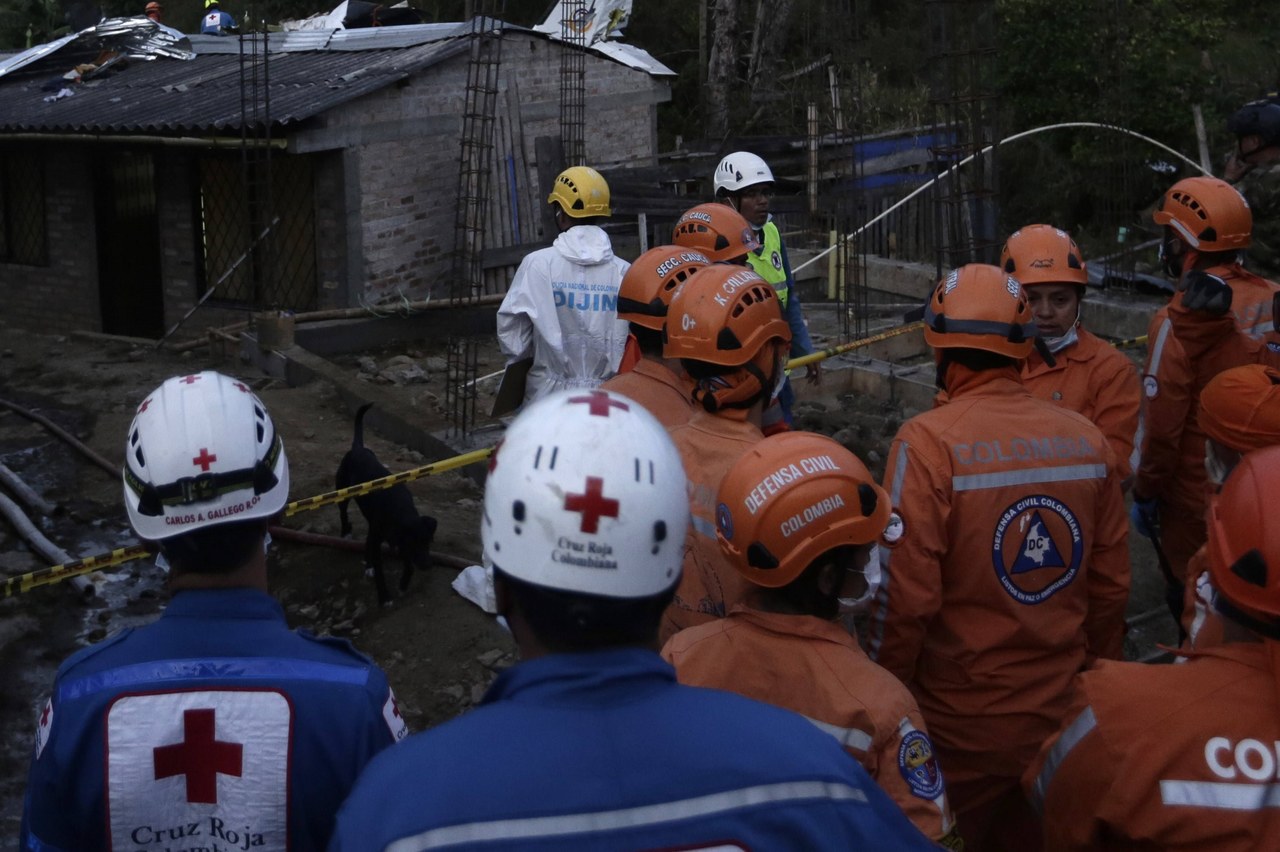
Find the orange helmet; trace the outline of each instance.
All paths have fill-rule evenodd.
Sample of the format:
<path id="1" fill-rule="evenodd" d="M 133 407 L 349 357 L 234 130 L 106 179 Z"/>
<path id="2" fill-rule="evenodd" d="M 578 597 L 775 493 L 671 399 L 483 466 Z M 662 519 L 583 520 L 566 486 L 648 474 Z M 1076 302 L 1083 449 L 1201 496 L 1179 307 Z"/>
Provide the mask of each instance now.
<path id="1" fill-rule="evenodd" d="M 716 515 L 717 535 L 722 551 L 742 576 L 755 585 L 772 588 L 784 586 L 793 581 L 819 556 L 837 547 L 863 545 L 879 541 L 889 523 L 892 509 L 888 495 L 876 482 L 863 463 L 836 441 L 816 433 L 786 432 L 761 440 L 738 460 L 720 483 Z"/>
<path id="2" fill-rule="evenodd" d="M 1171 227 L 1191 248 L 1201 252 L 1214 252 L 1246 249 L 1251 244 L 1252 215 L 1248 204 L 1240 193 L 1228 183 L 1214 177 L 1200 176 L 1183 179 L 1174 184 L 1164 195 L 1153 214 L 1153 220 L 1159 225 Z"/>
<path id="3" fill-rule="evenodd" d="M 1019 282 L 994 266 L 983 264 L 969 264 L 952 271 L 937 285 L 924 312 L 925 340 L 936 349 L 963 348 L 983 350 L 1018 359 L 1028 357 L 1037 333 L 1028 300 Z"/>
<path id="4" fill-rule="evenodd" d="M 704 203 L 685 211 L 677 221 L 673 231 L 672 242 L 678 246 L 695 249 L 703 253 L 713 263 L 731 261 L 759 248 L 761 244 L 753 229 L 744 217 L 728 205 L 719 203 Z"/>
<path id="5" fill-rule="evenodd" d="M 1269 447 L 1246 454 L 1228 478 L 1221 491 L 1210 499 L 1208 519 L 1208 549 L 1211 581 L 1219 594 L 1218 605 L 1228 616 L 1280 639 L 1280 526 L 1272 522 L 1270 511 L 1280 500 L 1280 447 Z"/>
<path id="6" fill-rule="evenodd" d="M 623 276 L 618 293 L 617 310 L 619 318 L 656 331 L 661 331 L 674 292 L 687 278 L 710 263 L 706 256 L 696 251 L 676 246 L 659 246 L 640 255 Z"/>
<path id="7" fill-rule="evenodd" d="M 771 340 L 776 339 L 788 344 L 791 339 L 790 327 L 782 315 L 779 299 L 773 286 L 748 267 L 712 264 L 694 273 L 673 295 L 664 329 L 663 356 L 669 358 L 684 358 L 722 366 L 738 366 L 748 362 Z"/>
<path id="8" fill-rule="evenodd" d="M 1280 371 L 1260 364 L 1236 367 L 1219 373 L 1205 387 L 1200 396 L 1198 421 L 1207 436 L 1228 448 L 1241 453 L 1280 443 Z"/>
<path id="9" fill-rule="evenodd" d="M 1089 282 L 1086 267 L 1076 243 L 1065 231 L 1049 225 L 1035 224 L 1018 229 L 1008 238 L 1001 252 L 1000 266 L 1003 271 L 1014 277 L 1025 287 L 1041 284 L 1071 284 L 1083 287 Z"/>

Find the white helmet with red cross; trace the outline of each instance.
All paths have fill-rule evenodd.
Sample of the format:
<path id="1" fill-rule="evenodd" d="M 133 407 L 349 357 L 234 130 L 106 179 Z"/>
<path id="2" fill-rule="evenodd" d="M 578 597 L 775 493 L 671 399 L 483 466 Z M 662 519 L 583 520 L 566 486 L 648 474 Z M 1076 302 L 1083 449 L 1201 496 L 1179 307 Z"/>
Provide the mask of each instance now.
<path id="1" fill-rule="evenodd" d="M 485 562 L 514 578 L 546 588 L 623 599 L 651 597 L 671 589 L 679 580 L 689 515 L 686 479 L 679 454 L 662 425 L 643 407 L 621 395 L 601 390 L 569 390 L 542 397 L 518 416 L 492 456 L 485 490 L 482 538 Z"/>
<path id="2" fill-rule="evenodd" d="M 244 383 L 216 372 L 210 371 L 168 379 L 142 401 L 128 432 L 123 475 L 125 504 L 132 527 L 141 538 L 156 541 L 218 524 L 273 516 L 286 505 L 290 477 L 284 447 L 263 404 Z"/>

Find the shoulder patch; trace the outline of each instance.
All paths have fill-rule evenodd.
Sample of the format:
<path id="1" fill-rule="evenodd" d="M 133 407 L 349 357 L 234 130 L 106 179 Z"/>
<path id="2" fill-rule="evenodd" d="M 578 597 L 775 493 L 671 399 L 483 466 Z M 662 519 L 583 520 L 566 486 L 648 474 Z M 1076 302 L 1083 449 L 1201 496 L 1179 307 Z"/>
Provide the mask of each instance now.
<path id="1" fill-rule="evenodd" d="M 919 798 L 931 801 L 942 795 L 944 786 L 943 777 L 938 765 L 934 749 L 928 736 L 920 730 L 911 729 L 903 737 L 898 748 L 898 762 L 899 770 L 913 795 Z"/>
<path id="2" fill-rule="evenodd" d="M 388 687 L 388 694 L 382 708 L 382 714 L 394 742 L 399 742 L 407 737 L 409 732 L 406 723 L 399 710 L 394 691 Z"/>
<path id="3" fill-rule="evenodd" d="M 35 759 L 38 761 L 48 741 L 52 727 L 54 712 L 52 700 L 50 696 L 37 720 L 37 725 L 35 749 Z"/>
<path id="4" fill-rule="evenodd" d="M 1153 375 L 1147 375 L 1143 377 L 1143 391 L 1146 398 L 1153 399 L 1157 397 L 1159 392 L 1159 386 L 1157 378 Z"/>

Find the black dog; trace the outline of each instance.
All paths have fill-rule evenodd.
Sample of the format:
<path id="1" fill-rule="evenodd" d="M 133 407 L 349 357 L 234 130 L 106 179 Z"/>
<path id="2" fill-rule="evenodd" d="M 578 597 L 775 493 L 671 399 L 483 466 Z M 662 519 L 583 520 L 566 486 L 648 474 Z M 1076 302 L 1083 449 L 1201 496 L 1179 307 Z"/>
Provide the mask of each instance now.
<path id="1" fill-rule="evenodd" d="M 404 566 L 399 585 L 401 594 L 407 590 L 414 566 L 425 569 L 431 566 L 430 548 L 437 526 L 436 518 L 419 515 L 407 485 L 397 484 L 389 488 L 378 490 L 354 498 L 368 525 L 365 552 L 366 563 L 373 571 L 379 604 L 386 605 L 391 599 L 384 579 L 381 548 L 384 541 L 390 543 L 403 560 Z M 367 403 L 357 410 L 352 446 L 342 459 L 335 477 L 337 489 L 345 488 L 389 475 L 390 471 L 379 462 L 374 453 L 363 446 L 363 417 L 373 403 Z M 339 503 L 342 536 L 348 535 L 352 529 L 348 515 L 348 500 Z"/>

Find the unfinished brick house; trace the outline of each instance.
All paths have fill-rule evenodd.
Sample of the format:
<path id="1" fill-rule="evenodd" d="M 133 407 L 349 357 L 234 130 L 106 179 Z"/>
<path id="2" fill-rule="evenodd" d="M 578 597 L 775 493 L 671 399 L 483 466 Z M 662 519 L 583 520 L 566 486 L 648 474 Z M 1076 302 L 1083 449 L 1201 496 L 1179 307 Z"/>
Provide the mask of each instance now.
<path id="1" fill-rule="evenodd" d="M 446 297 L 455 239 L 455 206 L 472 23 L 273 33 L 268 41 L 189 35 L 191 58 L 130 61 L 86 76 L 84 83 L 58 82 L 64 73 L 101 52 L 61 50 L 21 62 L 0 59 L 0 324 L 54 331 L 87 330 L 155 338 L 206 295 L 198 326 L 227 319 L 227 311 L 269 307 L 300 311 L 376 303 L 391 298 Z M 522 254 L 551 237 L 543 210 L 551 179 L 560 166 L 562 53 L 583 50 L 527 29 L 504 26 L 494 111 L 485 247 L 486 292 L 499 292 Z M 585 159 L 603 169 L 657 165 L 656 105 L 669 99 L 669 70 L 641 50 L 610 42 L 582 52 Z"/>

